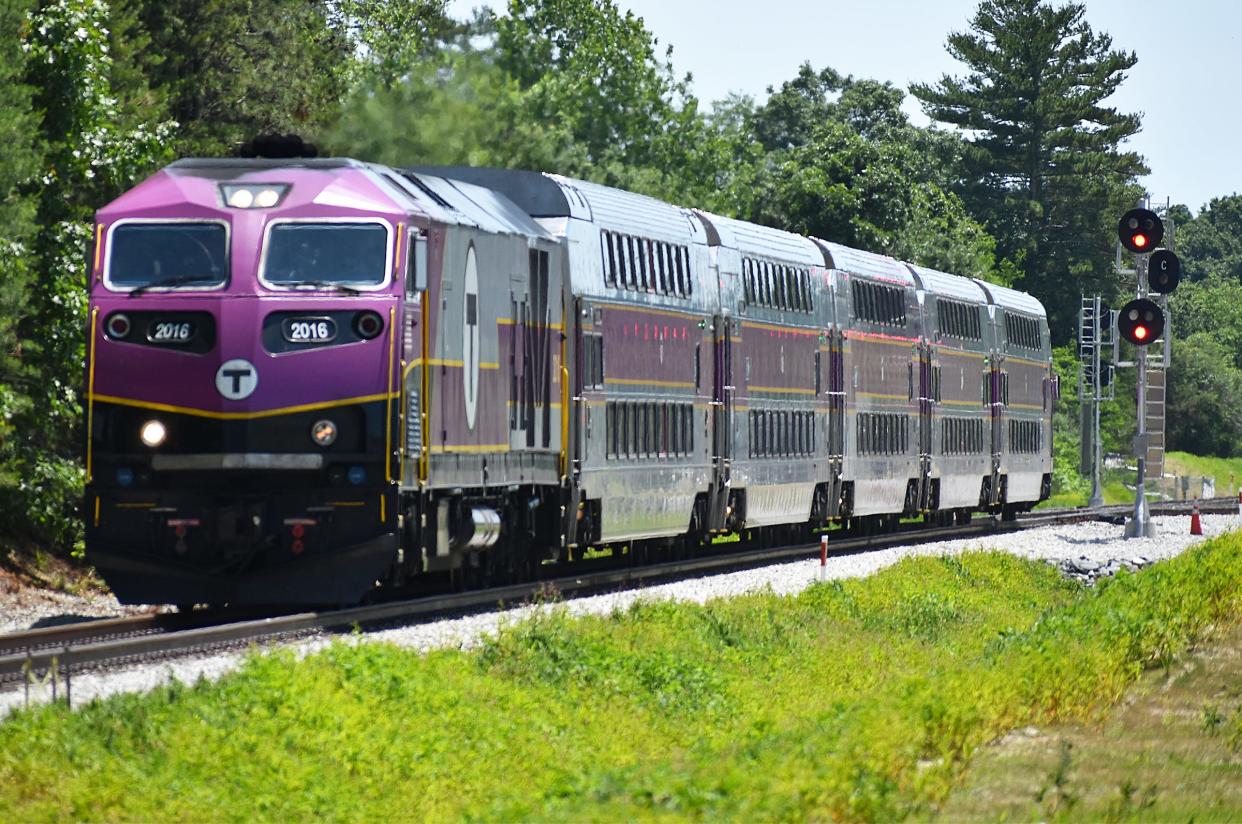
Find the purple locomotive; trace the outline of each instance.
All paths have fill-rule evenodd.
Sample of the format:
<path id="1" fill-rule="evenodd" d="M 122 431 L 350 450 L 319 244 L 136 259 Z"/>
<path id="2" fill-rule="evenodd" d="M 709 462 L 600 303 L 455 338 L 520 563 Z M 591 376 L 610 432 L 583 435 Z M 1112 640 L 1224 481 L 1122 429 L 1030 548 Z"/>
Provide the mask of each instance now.
<path id="1" fill-rule="evenodd" d="M 637 560 L 695 548 L 716 533 L 803 536 L 837 519 L 882 528 L 904 514 L 943 520 L 982 510 L 1012 515 L 1049 495 L 1053 383 L 1046 318 L 1031 296 L 870 254 L 556 175 L 485 169 L 397 169 L 345 159 L 187 160 L 177 161 L 99 211 L 91 264 L 87 394 L 87 554 L 123 602 L 350 604 L 382 585 L 443 571 L 472 584 L 523 579 L 587 546 L 626 546 Z"/>

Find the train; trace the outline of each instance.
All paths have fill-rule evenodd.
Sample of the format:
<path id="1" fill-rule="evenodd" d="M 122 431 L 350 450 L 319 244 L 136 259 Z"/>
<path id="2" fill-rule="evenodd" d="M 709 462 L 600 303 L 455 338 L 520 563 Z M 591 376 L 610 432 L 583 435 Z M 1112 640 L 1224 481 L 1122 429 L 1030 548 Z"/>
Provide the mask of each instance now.
<path id="1" fill-rule="evenodd" d="M 1053 406 L 1057 393 L 1045 310 L 1029 293 L 552 173 L 471 167 L 398 167 L 289 151 L 278 157 L 184 159 L 173 162 L 98 211 L 88 262 L 89 298 L 85 377 L 86 556 L 123 603 L 344 605 L 436 574 L 464 586 L 532 579 L 576 558 L 622 552 L 639 564 L 694 552 L 735 533 L 758 539 L 808 539 L 832 523 L 884 531 L 905 518 L 964 523 L 979 511 L 1010 519 L 1051 494 Z"/>

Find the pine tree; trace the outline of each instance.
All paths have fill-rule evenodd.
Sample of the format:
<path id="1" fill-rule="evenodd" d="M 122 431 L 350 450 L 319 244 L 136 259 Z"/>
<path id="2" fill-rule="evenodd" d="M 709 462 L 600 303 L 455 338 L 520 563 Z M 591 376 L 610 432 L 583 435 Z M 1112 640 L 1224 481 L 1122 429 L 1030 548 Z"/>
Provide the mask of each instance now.
<path id="1" fill-rule="evenodd" d="M 1049 309 L 1057 341 L 1071 337 L 1079 294 L 1108 287 L 1114 220 L 1135 198 L 1134 178 L 1148 171 L 1139 156 L 1121 145 L 1140 130 L 1140 117 L 1103 105 L 1138 60 L 1134 53 L 1114 50 L 1110 35 L 1094 32 L 1084 18 L 1086 6 L 1073 2 L 1057 7 L 1043 0 L 983 0 L 965 32 L 951 33 L 946 49 L 969 70 L 965 77 L 943 76 L 936 84 L 912 84 L 911 89 L 931 119 L 959 127 L 973 135 L 965 163 L 967 181 L 962 193 L 968 205 L 998 240 L 998 254 L 1018 264 L 1023 274 L 1018 285 L 1038 295 Z"/>
<path id="2" fill-rule="evenodd" d="M 177 155 L 230 155 L 236 146 L 260 132 L 294 132 L 312 134 L 336 116 L 351 66 L 351 43 L 346 33 L 332 27 L 330 3 L 299 0 L 142 0 L 139 18 L 151 43 L 144 71 L 154 92 L 167 99 L 169 115 L 181 125 L 175 145 Z"/>

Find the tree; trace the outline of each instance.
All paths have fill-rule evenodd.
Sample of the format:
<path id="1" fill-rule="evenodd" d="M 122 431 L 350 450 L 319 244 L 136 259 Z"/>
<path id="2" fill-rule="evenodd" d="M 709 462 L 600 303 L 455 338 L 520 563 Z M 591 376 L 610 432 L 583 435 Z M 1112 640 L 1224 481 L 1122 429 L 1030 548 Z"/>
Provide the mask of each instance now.
<path id="1" fill-rule="evenodd" d="M 1228 348 L 1208 333 L 1197 332 L 1176 342 L 1173 348 L 1173 362 L 1168 372 L 1167 446 L 1171 450 L 1181 450 L 1201 455 L 1234 456 L 1242 454 L 1242 372 L 1237 365 L 1237 350 Z"/>
<path id="2" fill-rule="evenodd" d="M 523 95 L 523 116 L 566 137 L 581 150 L 583 166 L 557 170 L 622 186 L 628 170 L 647 168 L 668 168 L 670 149 L 678 143 L 663 139 L 683 124 L 674 116 L 679 107 L 694 106 L 687 87 L 688 79 L 678 80 L 672 75 L 671 48 L 665 51 L 663 62 L 656 56 L 657 41 L 632 12 L 621 13 L 612 0 L 510 0 L 507 16 L 495 17 L 497 63 L 517 84 Z"/>
<path id="3" fill-rule="evenodd" d="M 13 421 L 30 408 L 29 383 L 22 369 L 23 347 L 16 328 L 26 309 L 30 277 L 29 256 L 34 234 L 33 216 L 35 204 L 28 191 L 29 183 L 36 176 L 39 161 L 38 120 L 33 108 L 33 89 L 24 82 L 27 69 L 27 49 L 4 49 L 0 54 L 0 140 L 6 148 L 4 163 L 0 164 L 0 226 L 5 227 L 0 242 L 0 404 L 0 490 L 18 483 L 18 473 L 14 467 Z M 28 29 L 30 0 L 0 0 L 0 39 L 10 43 L 21 43 Z"/>
<path id="4" fill-rule="evenodd" d="M 1190 281 L 1212 281 L 1242 284 L 1242 195 L 1234 194 L 1225 197 L 1213 198 L 1195 219 L 1177 221 L 1177 250 L 1183 264 L 1183 279 Z"/>
<path id="5" fill-rule="evenodd" d="M 1019 286 L 1032 292 L 1047 305 L 1056 341 L 1072 338 L 1080 293 L 1112 292 L 1110 267 L 1115 217 L 1138 195 L 1133 180 L 1148 171 L 1137 154 L 1122 148 L 1122 143 L 1140 130 L 1140 118 L 1103 105 L 1137 61 L 1135 54 L 1113 49 L 1110 35 L 1095 33 L 1084 19 L 1085 5 L 1071 2 L 1057 8 L 1042 0 L 983 0 L 965 32 L 951 33 L 946 49 L 969 70 L 964 77 L 943 76 L 936 84 L 913 83 L 910 90 L 933 120 L 953 125 L 972 135 L 964 161 L 967 180 L 960 191 L 970 210 L 998 240 L 998 254 L 1020 266 Z"/>
<path id="6" fill-rule="evenodd" d="M 758 143 L 767 150 L 763 173 L 756 182 L 754 198 L 744 215 L 750 219 L 872 251 L 886 253 L 924 265 L 960 274 L 1004 281 L 1006 274 L 995 269 L 994 239 L 967 212 L 960 198 L 948 191 L 954 181 L 952 160 L 960 151 L 960 141 L 954 136 L 913 127 L 899 107 L 905 95 L 890 84 L 844 76 L 829 68 L 817 72 L 805 63 L 796 78 L 787 82 L 746 118 Z"/>
<path id="7" fill-rule="evenodd" d="M 165 158 L 173 127 L 169 122 L 142 124 L 130 130 L 119 126 L 123 114 L 112 94 L 110 78 L 113 65 L 109 52 L 108 7 L 99 0 L 47 0 L 29 15 L 21 43 L 27 58 L 26 82 L 35 89 L 31 100 L 39 118 L 40 173 L 25 185 L 34 204 L 37 227 L 27 251 L 32 287 L 17 332 L 22 347 L 20 373 L 31 401 L 13 417 L 14 436 L 5 445 L 5 460 L 19 480 L 15 485 L 0 489 L 0 524 L 11 534 L 19 532 L 72 546 L 82 529 L 74 515 L 81 489 L 82 471 L 79 463 L 81 423 L 80 385 L 85 327 L 84 252 L 91 237 L 92 211 Z"/>
<path id="8" fill-rule="evenodd" d="M 332 18 L 333 3 L 298 0 L 143 0 L 139 17 L 151 44 L 143 70 L 154 92 L 167 100 L 168 115 L 181 125 L 175 144 L 175 154 L 208 156 L 232 153 L 236 146 L 260 132 L 314 132 L 335 118 L 350 75 L 353 44 L 345 28 L 333 28 L 332 21 L 348 26 L 340 17 Z M 351 9 L 369 5 L 356 2 L 340 4 Z"/>
<path id="9" fill-rule="evenodd" d="M 332 29 L 343 35 L 351 47 L 354 58 L 348 65 L 347 72 L 352 84 L 374 83 L 386 88 L 391 88 L 422 62 L 435 56 L 442 41 L 447 37 L 467 30 L 468 26 L 453 22 L 446 13 L 447 0 L 337 0 L 325 4 L 329 23 Z"/>

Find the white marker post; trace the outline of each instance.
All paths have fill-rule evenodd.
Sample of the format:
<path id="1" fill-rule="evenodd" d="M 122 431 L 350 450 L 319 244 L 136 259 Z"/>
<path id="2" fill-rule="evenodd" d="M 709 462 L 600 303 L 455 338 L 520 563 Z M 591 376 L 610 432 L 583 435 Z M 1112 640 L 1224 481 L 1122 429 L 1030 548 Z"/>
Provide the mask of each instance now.
<path id="1" fill-rule="evenodd" d="M 819 580 L 822 582 L 827 580 L 827 572 L 826 565 L 827 561 L 828 539 L 827 534 L 822 534 L 820 542 L 820 555 Z M 1242 501 L 1242 495 L 1240 495 L 1240 501 Z M 1242 508 L 1242 502 L 1239 507 Z"/>

